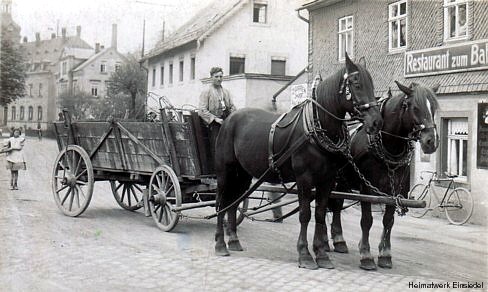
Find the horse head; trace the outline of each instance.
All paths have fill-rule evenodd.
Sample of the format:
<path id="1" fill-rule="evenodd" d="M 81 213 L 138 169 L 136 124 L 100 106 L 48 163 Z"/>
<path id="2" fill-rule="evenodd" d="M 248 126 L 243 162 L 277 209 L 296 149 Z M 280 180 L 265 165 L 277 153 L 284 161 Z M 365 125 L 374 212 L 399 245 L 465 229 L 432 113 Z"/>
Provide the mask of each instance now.
<path id="1" fill-rule="evenodd" d="M 341 83 L 342 84 L 339 93 L 345 97 L 346 106 L 346 110 L 352 115 L 363 121 L 367 133 L 375 135 L 379 132 L 383 125 L 383 121 L 374 93 L 374 85 L 370 74 L 366 69 L 364 58 L 361 58 L 357 64 L 352 61 L 346 52 L 345 58 L 346 70 Z"/>
<path id="2" fill-rule="evenodd" d="M 423 152 L 429 154 L 435 152 L 439 144 L 439 139 L 434 118 L 435 113 L 439 106 L 435 93 L 439 86 L 433 88 L 429 88 L 416 83 L 413 83 L 408 87 L 397 81 L 395 81 L 400 90 L 405 94 L 403 105 L 403 109 L 406 115 L 403 115 L 406 123 L 411 127 L 412 131 L 410 135 L 412 138 L 419 141 Z"/>

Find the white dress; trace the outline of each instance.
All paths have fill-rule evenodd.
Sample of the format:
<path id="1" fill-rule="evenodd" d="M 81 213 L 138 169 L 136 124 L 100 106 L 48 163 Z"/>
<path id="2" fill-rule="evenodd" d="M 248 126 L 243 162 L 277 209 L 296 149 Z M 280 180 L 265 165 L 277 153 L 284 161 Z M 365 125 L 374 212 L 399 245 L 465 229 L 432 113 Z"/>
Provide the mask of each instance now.
<path id="1" fill-rule="evenodd" d="M 16 170 L 25 169 L 25 162 L 22 149 L 24 145 L 25 139 L 26 138 L 20 137 L 11 137 L 5 141 L 4 144 L 5 146 L 9 146 L 12 150 L 8 152 L 7 151 L 7 155 L 6 159 L 8 163 L 7 166 L 8 169 Z"/>

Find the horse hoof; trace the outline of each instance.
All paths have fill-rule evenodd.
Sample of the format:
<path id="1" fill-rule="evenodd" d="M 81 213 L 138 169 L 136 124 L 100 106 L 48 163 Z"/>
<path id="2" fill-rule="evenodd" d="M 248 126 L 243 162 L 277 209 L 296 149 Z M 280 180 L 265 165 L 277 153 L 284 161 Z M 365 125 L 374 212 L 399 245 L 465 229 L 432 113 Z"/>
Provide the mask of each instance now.
<path id="1" fill-rule="evenodd" d="M 392 265 L 391 256 L 380 256 L 382 257 L 378 257 L 378 266 L 382 268 L 391 269 L 392 267 Z"/>
<path id="2" fill-rule="evenodd" d="M 375 263 L 373 258 L 365 258 L 360 260 L 360 268 L 366 270 L 370 271 L 371 270 L 377 270 L 377 267 Z"/>
<path id="3" fill-rule="evenodd" d="M 232 240 L 234 241 L 229 241 L 228 244 L 228 249 L 232 251 L 243 251 L 243 249 L 239 241 L 240 240 Z"/>
<path id="4" fill-rule="evenodd" d="M 329 258 L 318 258 L 316 259 L 317 265 L 321 268 L 329 269 L 333 269 L 335 268 L 333 264 Z"/>
<path id="5" fill-rule="evenodd" d="M 215 255 L 218 256 L 229 256 L 230 254 L 227 248 L 224 243 L 224 245 L 220 245 L 215 247 Z"/>
<path id="6" fill-rule="evenodd" d="M 341 253 L 348 253 L 348 248 L 346 242 L 337 242 L 335 243 L 334 244 L 334 252 Z"/>
<path id="7" fill-rule="evenodd" d="M 315 270 L 319 268 L 319 267 L 316 262 L 315 262 L 311 256 L 310 256 L 303 258 L 304 259 L 299 258 L 299 268 L 303 268 L 311 270 Z"/>

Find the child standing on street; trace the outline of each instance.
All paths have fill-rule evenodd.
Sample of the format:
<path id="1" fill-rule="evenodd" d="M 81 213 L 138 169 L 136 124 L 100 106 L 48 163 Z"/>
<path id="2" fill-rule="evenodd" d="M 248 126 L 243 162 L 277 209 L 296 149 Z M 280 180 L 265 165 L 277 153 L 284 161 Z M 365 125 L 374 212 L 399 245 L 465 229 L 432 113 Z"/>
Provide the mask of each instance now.
<path id="1" fill-rule="evenodd" d="M 4 142 L 4 146 L 1 152 L 7 152 L 7 167 L 11 172 L 11 181 L 10 190 L 18 190 L 18 184 L 17 186 L 18 176 L 18 171 L 26 169 L 23 153 L 23 149 L 25 138 L 21 137 L 21 131 L 20 127 L 13 130 L 13 136 L 8 139 Z"/>

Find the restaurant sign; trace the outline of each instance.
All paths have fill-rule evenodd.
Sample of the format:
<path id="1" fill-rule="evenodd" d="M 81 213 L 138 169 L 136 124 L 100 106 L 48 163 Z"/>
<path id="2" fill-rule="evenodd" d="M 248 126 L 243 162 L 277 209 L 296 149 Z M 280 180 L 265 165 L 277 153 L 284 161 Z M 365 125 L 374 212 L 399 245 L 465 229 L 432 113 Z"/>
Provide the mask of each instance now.
<path id="1" fill-rule="evenodd" d="M 486 39 L 466 43 L 414 51 L 405 52 L 404 63 L 404 71 L 405 77 L 410 77 L 432 75 L 479 70 L 488 70 L 488 40 Z"/>

